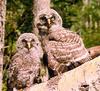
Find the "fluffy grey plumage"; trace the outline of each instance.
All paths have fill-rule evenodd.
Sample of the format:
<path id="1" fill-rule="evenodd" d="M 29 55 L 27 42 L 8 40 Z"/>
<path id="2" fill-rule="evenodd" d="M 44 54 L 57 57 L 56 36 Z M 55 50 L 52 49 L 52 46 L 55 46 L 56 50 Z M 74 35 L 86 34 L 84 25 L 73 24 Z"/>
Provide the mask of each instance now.
<path id="1" fill-rule="evenodd" d="M 61 73 L 65 72 L 65 71 L 73 69 L 73 68 L 78 66 L 90 60 L 91 59 L 89 54 L 83 43 L 82 38 L 81 40 L 80 36 L 73 32 L 65 29 L 63 27 L 55 25 L 54 25 L 49 29 L 49 33 L 46 38 L 48 39 L 44 39 L 44 44 L 45 48 L 44 48 L 47 54 L 48 58 L 48 66 L 58 74 Z"/>
<path id="2" fill-rule="evenodd" d="M 59 24 L 57 25 L 62 25 L 62 19 L 60 15 L 53 9 L 44 9 L 42 10 L 38 13 L 36 18 L 35 19 L 35 27 L 38 29 L 35 30 L 35 34 L 37 34 L 37 36 L 39 32 L 39 35 L 42 35 L 47 31 L 44 30 L 48 30 L 48 28 L 55 24 L 55 25 Z"/>
<path id="3" fill-rule="evenodd" d="M 30 33 L 25 33 L 21 35 L 18 39 L 16 44 L 17 46 L 17 50 L 16 54 L 12 57 L 12 60 L 8 70 L 9 74 L 9 80 L 8 82 L 11 88 L 23 89 L 23 88 L 31 86 L 33 83 L 34 85 L 36 81 L 38 81 L 39 74 L 41 65 L 41 60 L 40 60 L 43 55 L 43 51 L 42 50 L 41 45 L 38 39 L 34 34 Z"/>
<path id="4" fill-rule="evenodd" d="M 55 12 L 52 14 L 50 10 L 53 10 L 51 9 L 49 10 L 45 10 L 40 12 L 37 16 L 36 21 L 37 21 L 35 25 L 38 25 L 36 26 L 38 29 L 39 33 L 41 42 L 43 46 L 44 53 L 47 54 L 48 64 L 49 68 L 56 72 L 57 74 L 62 73 L 68 70 L 72 70 L 70 69 L 74 68 L 87 61 L 91 59 L 90 58 L 89 54 L 84 45 L 82 40 L 78 34 L 77 36 L 77 34 L 62 27 L 62 20 L 59 14 L 55 14 Z M 55 17 L 57 18 L 54 18 Z"/>

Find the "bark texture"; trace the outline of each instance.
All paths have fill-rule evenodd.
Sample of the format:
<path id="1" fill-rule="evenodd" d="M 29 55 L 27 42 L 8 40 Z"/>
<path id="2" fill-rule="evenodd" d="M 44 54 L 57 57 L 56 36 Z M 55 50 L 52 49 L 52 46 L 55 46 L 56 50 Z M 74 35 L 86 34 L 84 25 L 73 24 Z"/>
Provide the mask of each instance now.
<path id="1" fill-rule="evenodd" d="M 35 17 L 38 13 L 40 11 L 44 9 L 50 8 L 50 0 L 33 0 L 33 13 Z"/>
<path id="2" fill-rule="evenodd" d="M 35 27 L 34 20 L 38 13 L 39 12 L 44 9 L 49 9 L 50 7 L 50 1 L 52 0 L 33 0 L 33 32 L 37 37 L 38 35 L 38 30 L 36 25 Z M 44 65 L 42 65 L 42 67 L 44 71 L 43 75 L 44 73 L 44 76 L 42 77 L 43 81 L 50 79 L 49 78 L 48 68 Z"/>
<path id="3" fill-rule="evenodd" d="M 96 46 L 88 48 L 88 51 L 92 58 L 92 59 L 98 56 L 100 56 L 100 46 Z"/>
<path id="4" fill-rule="evenodd" d="M 33 0 L 33 31 L 38 37 L 38 30 L 35 25 L 34 22 L 35 17 L 37 16 L 38 12 L 44 9 L 49 9 L 50 7 L 50 1 L 52 0 Z"/>
<path id="5" fill-rule="evenodd" d="M 52 78 L 48 81 L 44 83 L 36 85 L 31 87 L 28 91 L 100 91 L 100 56 L 96 58 L 76 68 L 70 71 L 63 74 L 61 75 L 63 76 L 59 76 Z"/>
<path id="6" fill-rule="evenodd" d="M 5 25 L 5 21 L 6 7 L 6 0 L 0 0 L 0 91 L 2 91 L 2 81 L 3 73 L 2 75 L 3 67 L 3 53 L 4 41 L 4 37 Z"/>

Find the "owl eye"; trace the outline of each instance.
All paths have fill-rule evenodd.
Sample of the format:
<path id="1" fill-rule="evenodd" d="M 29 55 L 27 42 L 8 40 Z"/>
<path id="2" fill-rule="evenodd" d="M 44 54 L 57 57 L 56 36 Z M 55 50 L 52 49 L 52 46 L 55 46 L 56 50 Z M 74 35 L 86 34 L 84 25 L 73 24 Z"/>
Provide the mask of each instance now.
<path id="1" fill-rule="evenodd" d="M 40 23 L 41 25 L 45 25 L 47 20 L 46 21 L 46 17 L 41 17 L 40 19 Z"/>
<path id="2" fill-rule="evenodd" d="M 44 16 L 39 19 L 43 20 L 46 20 L 46 17 Z"/>
<path id="3" fill-rule="evenodd" d="M 46 23 L 47 19 L 45 15 L 43 16 L 44 15 L 40 16 L 40 20 L 42 23 Z"/>
<path id="4" fill-rule="evenodd" d="M 40 15 L 40 20 L 45 20 L 46 19 L 46 15 L 44 14 L 42 15 Z"/>
<path id="5" fill-rule="evenodd" d="M 21 41 L 24 43 L 28 42 L 24 39 Z"/>
<path id="6" fill-rule="evenodd" d="M 34 38 L 33 40 L 32 38 L 31 42 L 35 42 Z"/>
<path id="7" fill-rule="evenodd" d="M 24 47 L 25 45 L 26 47 L 27 42 L 24 38 L 22 41 Z"/>
<path id="8" fill-rule="evenodd" d="M 54 20 L 56 19 L 56 16 L 53 12 L 51 15 L 51 19 Z"/>
<path id="9" fill-rule="evenodd" d="M 53 22 L 55 20 L 55 16 L 52 16 L 51 19 Z"/>
<path id="10" fill-rule="evenodd" d="M 31 41 L 31 44 L 32 46 L 37 43 L 35 41 L 33 38 Z"/>

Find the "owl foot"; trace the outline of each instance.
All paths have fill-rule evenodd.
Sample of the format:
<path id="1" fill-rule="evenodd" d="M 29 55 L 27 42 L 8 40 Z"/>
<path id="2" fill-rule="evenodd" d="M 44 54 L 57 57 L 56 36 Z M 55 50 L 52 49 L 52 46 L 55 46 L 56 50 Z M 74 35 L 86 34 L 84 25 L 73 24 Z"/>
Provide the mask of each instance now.
<path id="1" fill-rule="evenodd" d="M 41 83 L 42 82 L 41 77 L 37 77 L 34 79 L 34 83 Z"/>
<path id="2" fill-rule="evenodd" d="M 67 71 L 67 69 L 66 65 L 62 63 L 63 64 L 59 64 L 54 71 L 54 74 L 60 76 L 61 76 L 61 74 Z"/>

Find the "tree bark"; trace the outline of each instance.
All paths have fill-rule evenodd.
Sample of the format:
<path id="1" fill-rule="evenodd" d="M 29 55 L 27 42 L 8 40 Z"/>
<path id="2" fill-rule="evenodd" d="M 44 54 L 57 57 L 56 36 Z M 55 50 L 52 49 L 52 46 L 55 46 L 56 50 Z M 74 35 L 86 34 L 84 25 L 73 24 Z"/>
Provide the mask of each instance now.
<path id="1" fill-rule="evenodd" d="M 4 35 L 5 31 L 4 33 L 5 29 L 5 21 L 6 7 L 6 0 L 0 0 L 0 91 L 2 91 L 2 83 L 3 73 L 2 75 L 3 67 L 3 55 L 4 41 Z"/>
<path id="2" fill-rule="evenodd" d="M 36 15 L 37 17 L 38 12 L 44 9 L 49 9 L 50 7 L 50 1 L 52 0 L 33 0 L 33 26 L 32 24 L 33 28 L 33 32 L 38 36 L 38 30 L 35 25 L 34 22 Z"/>
<path id="3" fill-rule="evenodd" d="M 92 59 L 98 56 L 100 56 L 100 46 L 96 46 L 88 48 L 88 51 L 90 55 L 92 58 Z"/>
<path id="4" fill-rule="evenodd" d="M 35 18 L 40 11 L 44 9 L 50 9 L 50 1 L 52 0 L 33 0 L 33 12 L 32 10 L 33 14 L 33 26 L 32 24 L 33 28 L 33 32 L 38 38 L 38 32 L 37 25 L 36 27 L 34 22 Z M 43 77 L 42 78 L 43 81 L 50 79 L 49 78 L 48 68 L 44 65 L 42 65 L 43 70 L 44 68 L 45 73 Z"/>
<path id="5" fill-rule="evenodd" d="M 34 16 L 35 16 L 39 13 L 38 12 L 44 9 L 50 8 L 50 0 L 33 0 L 33 12 Z M 34 18 L 35 18 L 36 17 L 34 17 Z"/>

